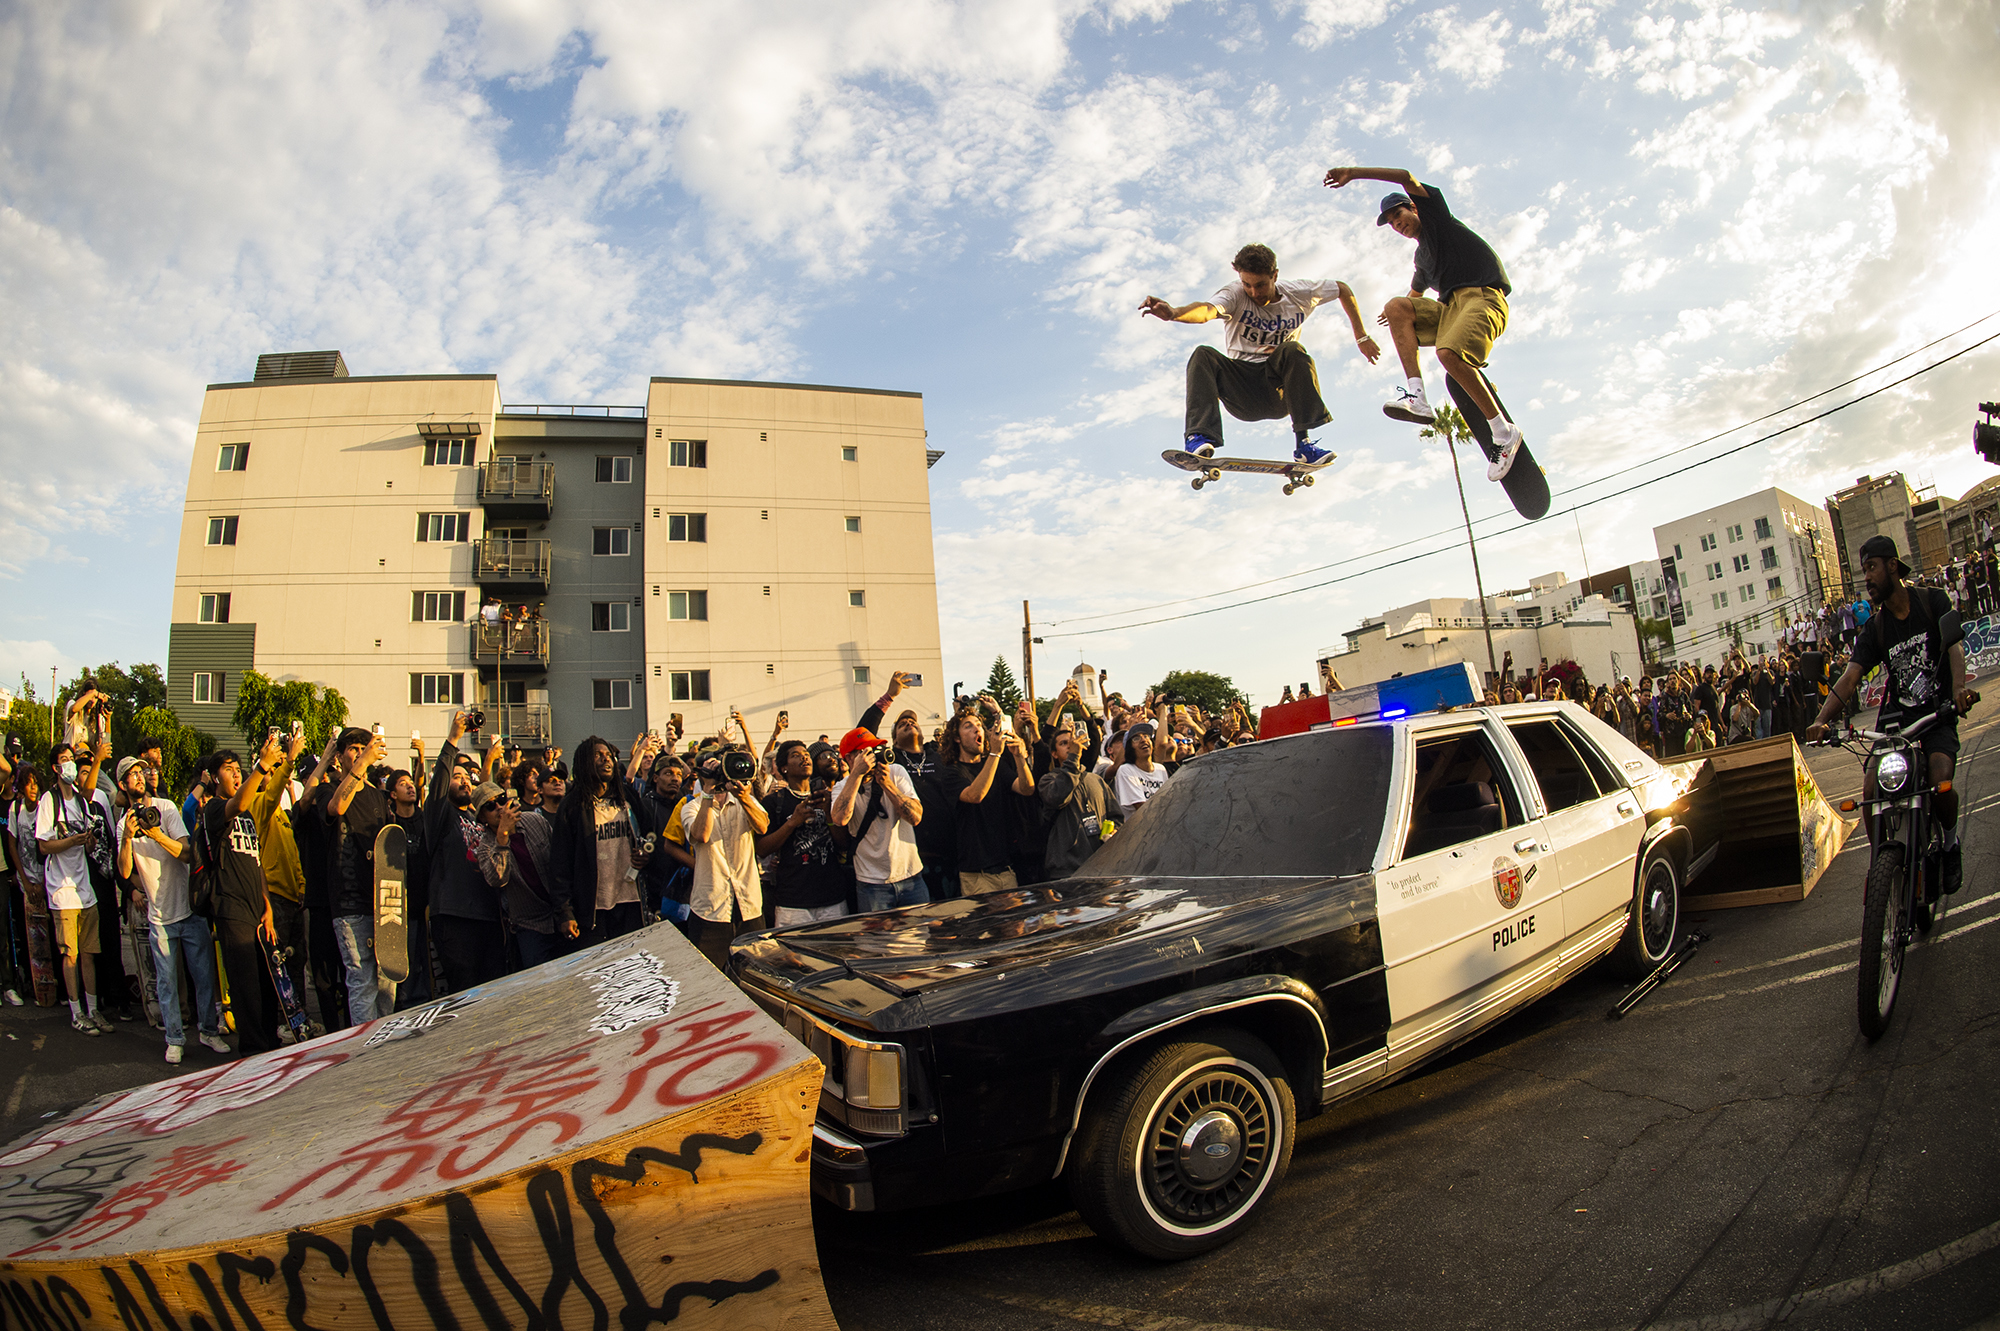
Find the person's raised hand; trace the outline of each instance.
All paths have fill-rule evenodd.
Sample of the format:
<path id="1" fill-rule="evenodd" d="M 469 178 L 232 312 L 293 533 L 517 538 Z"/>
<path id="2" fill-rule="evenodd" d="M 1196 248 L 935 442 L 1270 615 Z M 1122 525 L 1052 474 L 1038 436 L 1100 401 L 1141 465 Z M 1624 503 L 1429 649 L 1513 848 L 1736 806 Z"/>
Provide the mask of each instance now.
<path id="1" fill-rule="evenodd" d="M 455 745 L 467 732 L 468 713 L 462 711 L 454 712 L 452 721 L 449 728 L 448 743 Z"/>
<path id="2" fill-rule="evenodd" d="M 1175 313 L 1173 306 L 1162 299 L 1150 295 L 1145 297 L 1138 309 L 1142 316 L 1151 315 L 1164 321 L 1172 321 Z"/>
<path id="3" fill-rule="evenodd" d="M 907 672 L 898 670 L 892 673 L 888 684 L 887 695 L 892 699 L 898 696 L 907 685 Z"/>
<path id="4" fill-rule="evenodd" d="M 1323 179 L 1323 185 L 1328 188 L 1337 189 L 1342 188 L 1356 179 L 1356 169 L 1351 167 L 1337 167 L 1328 170 Z"/>
<path id="5" fill-rule="evenodd" d="M 502 805 L 498 811 L 497 822 L 497 833 L 503 842 L 510 839 L 516 829 L 518 818 L 518 808 L 510 802 Z"/>

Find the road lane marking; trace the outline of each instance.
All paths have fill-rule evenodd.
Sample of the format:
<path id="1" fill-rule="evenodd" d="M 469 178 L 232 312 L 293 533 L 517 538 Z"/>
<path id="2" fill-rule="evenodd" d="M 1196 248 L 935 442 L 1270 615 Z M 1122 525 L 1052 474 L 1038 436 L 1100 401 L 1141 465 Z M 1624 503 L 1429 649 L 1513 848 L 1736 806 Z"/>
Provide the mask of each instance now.
<path id="1" fill-rule="evenodd" d="M 1857 969 L 1858 960 L 1835 966 L 1821 969 L 1743 989 L 1732 990 L 1654 1005 L 1645 1005 L 1635 1011 L 1660 1013 L 1726 999 L 1753 995 L 1792 985 L 1828 977 Z"/>
<path id="2" fill-rule="evenodd" d="M 1841 942 L 1825 945 L 1786 956 L 1753 963 L 1744 966 L 1689 977 L 1688 982 L 1693 983 L 1733 977 L 1858 947 L 1860 940 L 1857 936 Z M 2000 904 L 2000 892 L 1994 892 L 1971 900 L 1950 910 L 1950 915 L 1954 916 Z"/>

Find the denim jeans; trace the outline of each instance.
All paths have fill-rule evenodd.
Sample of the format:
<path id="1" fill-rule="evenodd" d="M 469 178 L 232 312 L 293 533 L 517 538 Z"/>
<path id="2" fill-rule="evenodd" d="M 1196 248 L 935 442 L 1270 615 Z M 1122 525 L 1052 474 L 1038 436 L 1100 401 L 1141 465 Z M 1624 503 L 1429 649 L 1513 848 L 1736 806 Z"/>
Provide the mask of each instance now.
<path id="1" fill-rule="evenodd" d="M 1755 731 L 1756 738 L 1763 739 L 1771 737 L 1775 709 L 1767 707 L 1759 710 Z"/>
<path id="2" fill-rule="evenodd" d="M 373 938 L 374 920 L 372 916 L 334 917 L 332 922 L 345 972 L 350 1020 L 356 1025 L 391 1014 L 395 1007 L 395 983 L 382 976 L 376 964 Z"/>
<path id="3" fill-rule="evenodd" d="M 923 874 L 918 874 L 896 882 L 886 884 L 859 882 L 855 884 L 858 909 L 863 913 L 886 910 L 899 907 L 926 904 L 930 901 Z"/>
<path id="4" fill-rule="evenodd" d="M 554 932 L 545 934 L 527 928 L 517 928 L 512 932 L 518 948 L 522 969 L 532 968 L 562 955 L 561 943 L 567 941 L 565 937 Z"/>
<path id="5" fill-rule="evenodd" d="M 183 1046 L 186 1042 L 179 985 L 180 962 L 184 961 L 194 986 L 196 1015 L 202 1034 L 221 1035 L 219 997 L 213 936 L 206 920 L 192 915 L 172 924 L 150 924 L 148 932 L 155 973 L 155 991 L 162 1014 L 167 1045 Z"/>

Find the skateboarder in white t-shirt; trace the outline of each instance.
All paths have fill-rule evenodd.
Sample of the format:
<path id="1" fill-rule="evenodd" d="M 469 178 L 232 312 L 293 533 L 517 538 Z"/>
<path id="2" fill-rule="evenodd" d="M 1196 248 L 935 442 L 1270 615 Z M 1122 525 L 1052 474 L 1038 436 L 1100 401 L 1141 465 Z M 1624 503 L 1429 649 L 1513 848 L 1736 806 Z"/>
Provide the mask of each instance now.
<path id="1" fill-rule="evenodd" d="M 1377 344 L 1365 332 L 1353 293 L 1346 283 L 1335 280 L 1280 282 L 1274 252 L 1262 244 L 1244 245 L 1232 262 L 1239 279 L 1205 300 L 1178 307 L 1148 295 L 1139 311 L 1169 322 L 1202 323 L 1217 319 L 1227 320 L 1226 353 L 1206 344 L 1196 348 L 1187 365 L 1185 450 L 1207 458 L 1222 444 L 1222 407 L 1242 421 L 1291 418 L 1296 439 L 1294 460 L 1309 464 L 1327 459 L 1329 451 L 1315 447 L 1308 434 L 1332 419 L 1320 394 L 1315 363 L 1298 339 L 1299 329 L 1317 306 L 1336 299 L 1346 311 L 1360 352 L 1372 364 L 1381 355 Z"/>

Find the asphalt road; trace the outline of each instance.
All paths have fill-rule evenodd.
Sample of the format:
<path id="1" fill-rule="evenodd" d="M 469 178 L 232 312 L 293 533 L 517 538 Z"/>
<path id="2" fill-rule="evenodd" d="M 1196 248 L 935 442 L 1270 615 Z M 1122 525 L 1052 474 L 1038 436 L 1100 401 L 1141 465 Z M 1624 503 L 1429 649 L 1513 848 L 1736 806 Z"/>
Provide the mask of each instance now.
<path id="1" fill-rule="evenodd" d="M 1303 1125 L 1289 1175 L 1257 1229 L 1215 1254 L 1172 1266 L 1131 1260 L 1093 1237 L 1057 1187 L 950 1208 L 880 1217 L 817 1212 L 827 1292 L 845 1331 L 1110 1327 L 1141 1331 L 1355 1328 L 1640 1328 L 1721 1331 L 1777 1325 L 2000 1331 L 2000 931 L 2000 799 L 2000 747 L 1993 720 L 1964 728 L 1965 888 L 1931 938 L 1914 949 L 1892 1030 L 1873 1046 L 1858 1036 L 1854 1013 L 1855 957 L 1867 850 L 1858 832 L 1807 901 L 1683 919 L 1713 935 L 1695 959 L 1622 1023 L 1604 1020 L 1623 985 L 1589 972 L 1413 1077 Z M 46 1114 L 168 1074 L 157 1034 L 136 1023 L 95 1041 L 70 1031 L 64 1010 L 0 1009 L 0 1140 L 31 1130 Z M 1855 759 L 1821 751 L 1812 763 L 1831 799 L 1859 786 Z M 213 1056 L 195 1046 L 182 1070 L 206 1066 Z"/>

